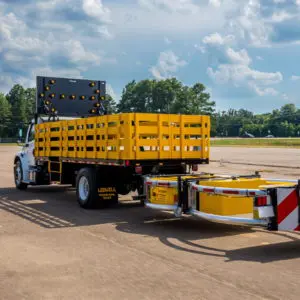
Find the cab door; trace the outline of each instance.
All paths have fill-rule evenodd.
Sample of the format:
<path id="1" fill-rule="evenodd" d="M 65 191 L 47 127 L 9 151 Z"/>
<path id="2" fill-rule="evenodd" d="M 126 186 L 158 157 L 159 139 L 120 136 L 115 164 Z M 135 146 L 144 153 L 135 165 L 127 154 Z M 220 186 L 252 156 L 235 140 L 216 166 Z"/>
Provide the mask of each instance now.
<path id="1" fill-rule="evenodd" d="M 35 125 L 33 122 L 29 127 L 28 130 L 26 138 L 26 142 L 24 148 L 24 155 L 25 161 L 28 167 L 30 166 L 34 166 L 35 164 L 35 160 L 33 150 L 34 152 L 34 145 Z"/>

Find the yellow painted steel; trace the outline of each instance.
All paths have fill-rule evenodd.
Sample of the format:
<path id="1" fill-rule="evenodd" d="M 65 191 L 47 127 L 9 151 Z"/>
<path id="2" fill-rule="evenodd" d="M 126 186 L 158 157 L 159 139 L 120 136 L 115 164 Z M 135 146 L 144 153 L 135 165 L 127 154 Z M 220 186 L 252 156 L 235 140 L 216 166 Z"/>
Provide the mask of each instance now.
<path id="1" fill-rule="evenodd" d="M 35 156 L 79 158 L 114 160 L 148 160 L 153 159 L 157 160 L 170 159 L 209 159 L 210 137 L 210 120 L 209 116 L 176 115 L 166 114 L 124 113 L 120 114 L 86 118 L 42 123 L 37 125 L 35 140 L 36 145 Z"/>
<path id="2" fill-rule="evenodd" d="M 220 215 L 235 215 L 253 213 L 253 197 L 247 197 L 235 195 L 217 195 L 201 192 L 200 193 L 199 207 L 201 212 Z M 273 186 L 275 182 L 268 181 L 262 178 L 240 178 L 236 179 L 211 180 L 203 180 L 199 181 L 199 185 L 217 187 L 247 189 L 263 189 Z M 177 187 L 166 187 L 162 186 L 158 187 L 150 187 L 149 188 L 150 203 L 156 204 L 173 205 L 177 203 Z M 155 180 L 177 181 L 177 177 L 166 177 L 164 178 L 151 178 Z M 276 186 L 294 186 L 295 184 L 283 181 L 281 182 L 276 182 Z"/>

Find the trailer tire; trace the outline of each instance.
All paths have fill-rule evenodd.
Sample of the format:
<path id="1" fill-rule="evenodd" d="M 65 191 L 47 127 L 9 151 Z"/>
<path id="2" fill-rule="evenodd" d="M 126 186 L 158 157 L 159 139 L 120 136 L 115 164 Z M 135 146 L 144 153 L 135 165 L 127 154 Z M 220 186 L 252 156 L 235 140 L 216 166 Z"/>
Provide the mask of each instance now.
<path id="1" fill-rule="evenodd" d="M 97 177 L 96 170 L 91 168 L 82 168 L 78 173 L 76 179 L 76 192 L 77 200 L 79 204 L 81 207 L 86 209 L 90 209 L 95 207 L 98 199 L 97 190 Z"/>
<path id="2" fill-rule="evenodd" d="M 14 170 L 14 175 L 15 185 L 17 189 L 22 190 L 26 190 L 28 186 L 29 185 L 21 181 L 23 181 L 23 173 L 22 164 L 20 159 L 18 159 L 15 161 Z"/>

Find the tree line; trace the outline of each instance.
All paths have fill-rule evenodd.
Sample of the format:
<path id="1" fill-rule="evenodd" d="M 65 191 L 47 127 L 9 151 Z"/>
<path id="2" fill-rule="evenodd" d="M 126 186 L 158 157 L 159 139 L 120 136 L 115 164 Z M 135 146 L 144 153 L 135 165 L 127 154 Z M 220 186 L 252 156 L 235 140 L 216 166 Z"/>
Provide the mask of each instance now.
<path id="1" fill-rule="evenodd" d="M 197 83 L 191 86 L 185 85 L 174 77 L 166 80 L 151 80 L 131 81 L 124 88 L 118 102 L 109 95 L 107 95 L 107 110 L 109 114 L 124 112 L 166 113 L 177 114 L 202 114 L 211 116 L 211 136 L 235 137 L 252 134 L 256 137 L 263 137 L 268 135 L 272 135 L 278 137 L 293 137 L 300 136 L 300 110 L 293 104 L 287 104 L 269 113 L 261 114 L 254 114 L 253 112 L 243 109 L 238 110 L 232 109 L 225 111 L 216 111 L 216 103 L 210 99 L 210 95 L 202 83 Z M 25 88 L 16 83 L 7 94 L 0 93 L 0 137 L 17 137 L 19 127 L 25 129 L 35 113 L 35 108 L 36 102 L 35 98 L 36 92 L 35 88 Z"/>

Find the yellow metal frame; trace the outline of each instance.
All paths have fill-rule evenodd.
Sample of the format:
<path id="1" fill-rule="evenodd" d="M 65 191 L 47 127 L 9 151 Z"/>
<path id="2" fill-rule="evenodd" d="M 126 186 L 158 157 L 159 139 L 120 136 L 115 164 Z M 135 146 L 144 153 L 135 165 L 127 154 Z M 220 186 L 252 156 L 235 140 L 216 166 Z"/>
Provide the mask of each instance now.
<path id="1" fill-rule="evenodd" d="M 35 140 L 36 145 L 35 157 L 60 157 L 93 159 L 116 160 L 158 160 L 181 159 L 209 159 L 210 137 L 210 116 L 159 114 L 131 113 L 120 114 L 69 120 L 42 123 L 37 125 Z"/>

